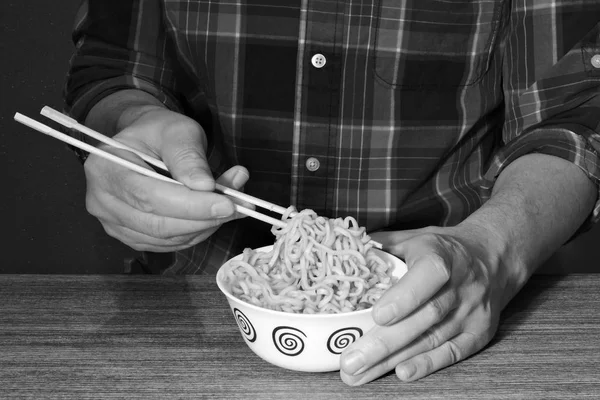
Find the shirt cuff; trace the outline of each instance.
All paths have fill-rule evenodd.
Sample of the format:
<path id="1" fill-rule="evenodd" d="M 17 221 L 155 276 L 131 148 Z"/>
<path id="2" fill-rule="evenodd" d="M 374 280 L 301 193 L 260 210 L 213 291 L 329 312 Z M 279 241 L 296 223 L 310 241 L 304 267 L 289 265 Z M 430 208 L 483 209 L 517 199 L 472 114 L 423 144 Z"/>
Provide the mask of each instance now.
<path id="1" fill-rule="evenodd" d="M 586 230 L 600 220 L 600 136 L 590 129 L 578 125 L 566 124 L 540 127 L 521 135 L 509 142 L 495 155 L 484 176 L 484 182 L 482 187 L 486 193 L 490 193 L 497 178 L 504 169 L 512 162 L 518 158 L 530 153 L 537 153 L 550 155 L 562 158 L 578 166 L 598 188 L 598 199 L 590 216 L 582 228 Z"/>
<path id="2" fill-rule="evenodd" d="M 171 95 L 166 91 L 160 88 L 153 83 L 143 78 L 130 75 L 124 75 L 118 77 L 112 78 L 89 84 L 84 89 L 79 89 L 79 93 L 77 97 L 70 106 L 67 106 L 66 112 L 73 118 L 81 122 L 85 119 L 90 110 L 102 99 L 118 91 L 130 89 L 137 89 L 148 93 L 156 98 L 168 108 L 177 112 L 181 112 L 182 108 L 181 104 Z"/>

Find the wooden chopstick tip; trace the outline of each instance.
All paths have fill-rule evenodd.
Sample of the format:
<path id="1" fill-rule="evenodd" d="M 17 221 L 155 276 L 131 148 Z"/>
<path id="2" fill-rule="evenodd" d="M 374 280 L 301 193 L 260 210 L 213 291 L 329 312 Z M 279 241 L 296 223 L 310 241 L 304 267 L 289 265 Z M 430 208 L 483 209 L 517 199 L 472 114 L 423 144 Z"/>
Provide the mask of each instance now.
<path id="1" fill-rule="evenodd" d="M 13 116 L 14 120 L 31 128 L 45 134 L 50 134 L 51 131 L 50 128 L 29 117 L 26 116 L 18 112 Z"/>
<path id="2" fill-rule="evenodd" d="M 64 126 L 68 128 L 73 128 L 80 124 L 74 119 L 48 106 L 45 106 L 41 109 L 40 114 L 59 123 Z"/>

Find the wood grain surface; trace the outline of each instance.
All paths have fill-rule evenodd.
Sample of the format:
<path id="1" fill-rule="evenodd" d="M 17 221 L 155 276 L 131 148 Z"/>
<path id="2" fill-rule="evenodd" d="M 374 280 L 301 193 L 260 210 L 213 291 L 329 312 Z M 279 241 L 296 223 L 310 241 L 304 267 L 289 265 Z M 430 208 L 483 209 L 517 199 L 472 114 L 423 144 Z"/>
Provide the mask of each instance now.
<path id="1" fill-rule="evenodd" d="M 0 399 L 138 399 L 388 399 L 600 399 L 600 274 L 559 276 L 536 275 L 505 310 L 497 335 L 484 350 L 464 361 L 414 383 L 400 383 L 392 373 L 357 389 L 342 384 L 337 372 L 313 374 L 289 371 L 270 365 L 254 355 L 244 343 L 226 302 L 211 276 L 161 277 L 157 276 L 83 275 L 0 275 Z"/>

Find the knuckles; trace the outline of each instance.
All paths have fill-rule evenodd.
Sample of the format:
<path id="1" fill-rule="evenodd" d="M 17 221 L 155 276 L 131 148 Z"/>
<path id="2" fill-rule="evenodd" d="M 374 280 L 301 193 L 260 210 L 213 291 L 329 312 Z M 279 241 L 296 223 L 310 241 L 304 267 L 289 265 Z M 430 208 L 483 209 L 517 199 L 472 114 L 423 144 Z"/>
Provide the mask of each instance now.
<path id="1" fill-rule="evenodd" d="M 450 281 L 451 275 L 451 265 L 441 254 L 437 253 L 433 253 L 427 256 L 427 261 L 435 268 L 435 273 L 439 276 L 446 282 Z"/>
<path id="2" fill-rule="evenodd" d="M 154 238 L 164 240 L 169 240 L 172 236 L 168 231 L 166 225 L 166 220 L 163 218 L 145 214 L 141 214 L 140 219 L 140 225 L 144 231 L 143 233 Z"/>
<path id="3" fill-rule="evenodd" d="M 380 335 L 373 335 L 368 342 L 364 344 L 363 349 L 363 353 L 368 354 L 373 354 L 373 353 L 385 356 L 392 355 L 395 351 L 395 346 L 387 340 L 384 336 Z"/>
<path id="4" fill-rule="evenodd" d="M 454 364 L 462 360 L 464 356 L 462 353 L 462 351 L 458 345 L 454 342 L 451 340 L 445 343 L 448 348 L 449 360 L 450 364 Z"/>
<path id="5" fill-rule="evenodd" d="M 134 208 L 146 214 L 153 214 L 156 212 L 156 208 L 154 204 L 153 197 L 152 193 L 150 188 L 143 186 L 132 180 L 127 189 L 123 191 L 124 196 L 127 198 L 127 202 Z"/>
<path id="6" fill-rule="evenodd" d="M 427 255 L 423 257 L 425 261 L 431 264 L 434 268 L 437 274 L 445 280 L 446 282 L 450 280 L 452 263 L 451 263 L 453 247 L 445 237 L 436 233 L 430 232 L 432 233 L 425 233 L 419 237 L 424 243 L 426 243 L 431 250 Z"/>
<path id="7" fill-rule="evenodd" d="M 424 333 L 426 339 L 427 347 L 431 349 L 434 349 L 440 346 L 442 343 L 439 332 L 434 328 L 430 329 Z"/>
<path id="8" fill-rule="evenodd" d="M 185 117 L 177 113 L 176 118 L 172 118 L 169 122 L 168 126 L 165 127 L 165 137 L 174 137 L 171 135 L 176 135 L 184 132 L 188 134 L 196 134 L 200 135 L 202 131 L 201 126 L 197 122 L 190 118 Z"/>
<path id="9" fill-rule="evenodd" d="M 427 308 L 430 319 L 435 322 L 439 322 L 447 315 L 448 306 L 442 303 L 438 297 L 433 297 L 427 304 Z"/>

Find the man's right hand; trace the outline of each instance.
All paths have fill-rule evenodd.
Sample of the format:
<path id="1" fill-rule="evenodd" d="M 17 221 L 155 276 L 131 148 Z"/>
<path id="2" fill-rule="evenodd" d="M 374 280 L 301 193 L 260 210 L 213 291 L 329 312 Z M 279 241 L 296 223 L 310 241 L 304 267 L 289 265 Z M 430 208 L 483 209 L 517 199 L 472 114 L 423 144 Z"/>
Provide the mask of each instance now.
<path id="1" fill-rule="evenodd" d="M 84 165 L 87 182 L 86 207 L 89 213 L 98 218 L 108 234 L 136 250 L 158 252 L 168 252 L 187 248 L 205 240 L 223 223 L 239 217 L 230 198 L 214 192 L 215 183 L 206 159 L 206 138 L 202 127 L 192 119 L 159 106 L 147 105 L 133 110 L 136 116 L 112 138 L 163 161 L 167 166 L 173 178 L 185 185 L 179 185 L 144 176 L 98 156 L 90 155 Z M 221 184 L 239 190 L 249 178 L 248 172 L 243 166 L 234 166 L 216 180 Z M 148 168 L 147 164 L 137 156 L 129 152 L 102 145 L 103 149 Z"/>

